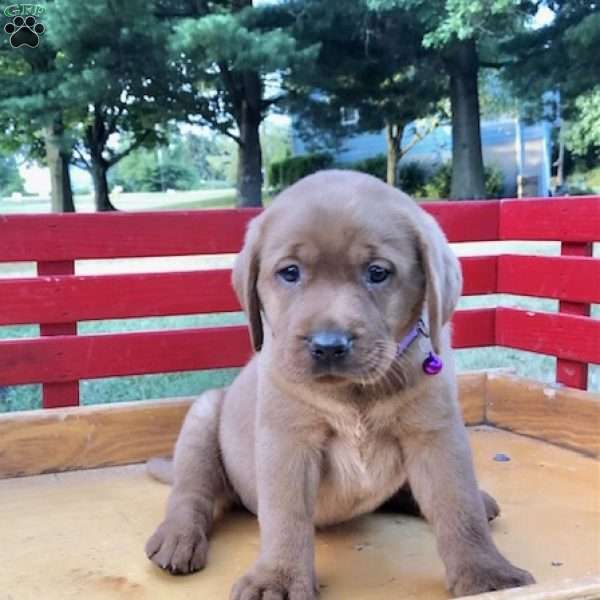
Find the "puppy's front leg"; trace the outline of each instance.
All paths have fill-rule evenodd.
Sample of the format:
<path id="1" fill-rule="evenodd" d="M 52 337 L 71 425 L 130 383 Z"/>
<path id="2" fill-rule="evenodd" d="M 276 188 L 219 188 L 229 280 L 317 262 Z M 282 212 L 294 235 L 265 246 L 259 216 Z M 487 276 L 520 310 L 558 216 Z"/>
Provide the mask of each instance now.
<path id="1" fill-rule="evenodd" d="M 453 595 L 462 596 L 535 583 L 533 577 L 527 572 L 512 565 L 496 548 L 490 534 L 482 499 L 477 486 L 466 431 L 461 422 L 456 417 L 453 422 L 439 430 L 408 435 L 403 443 L 405 463 L 412 491 L 424 515 L 432 525 L 435 533 L 439 552 L 446 567 L 448 586 Z"/>
<path id="2" fill-rule="evenodd" d="M 251 570 L 236 583 L 231 594 L 231 600 L 313 600 L 317 586 L 314 570 L 314 526 L 313 521 L 320 476 L 320 452 L 306 446 L 306 437 L 289 431 L 280 431 L 262 422 L 257 429 L 256 456 L 258 509 L 261 543 L 259 558 Z"/>

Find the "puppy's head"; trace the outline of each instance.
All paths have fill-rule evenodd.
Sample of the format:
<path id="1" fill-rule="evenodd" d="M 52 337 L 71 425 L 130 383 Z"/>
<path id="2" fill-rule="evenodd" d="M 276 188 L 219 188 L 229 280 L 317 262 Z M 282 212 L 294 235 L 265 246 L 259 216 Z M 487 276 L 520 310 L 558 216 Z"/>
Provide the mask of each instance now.
<path id="1" fill-rule="evenodd" d="M 244 246 L 234 266 L 233 284 L 249 321 L 253 346 L 258 351 L 264 345 L 270 364 L 292 382 L 314 381 L 337 385 L 375 382 L 389 371 L 398 360 L 396 346 L 411 330 L 422 315 L 427 320 L 433 351 L 440 352 L 441 329 L 450 317 L 460 293 L 461 277 L 458 263 L 436 223 L 404 194 L 370 176 L 350 171 L 324 171 L 303 179 L 283 192 L 274 203 L 250 224 Z"/>

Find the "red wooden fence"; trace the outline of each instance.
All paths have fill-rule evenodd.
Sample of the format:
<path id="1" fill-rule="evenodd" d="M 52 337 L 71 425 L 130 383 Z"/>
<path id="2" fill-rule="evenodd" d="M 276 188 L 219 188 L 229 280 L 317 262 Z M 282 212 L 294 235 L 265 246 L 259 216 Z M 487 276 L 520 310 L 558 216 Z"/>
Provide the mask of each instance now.
<path id="1" fill-rule="evenodd" d="M 0 340 L 0 386 L 42 382 L 44 408 L 78 404 L 80 379 L 240 366 L 249 358 L 250 350 L 246 328 L 238 326 L 116 334 L 77 335 L 77 321 L 238 311 L 239 306 L 229 284 L 230 270 L 87 276 L 74 275 L 75 260 L 233 253 L 239 250 L 247 222 L 257 212 L 249 209 L 184 212 L 0 216 L 0 262 L 36 261 L 38 277 L 0 280 L 0 325 L 40 324 L 40 338 Z M 464 295 L 503 293 L 558 299 L 560 313 L 546 313 L 499 307 L 457 311 L 454 320 L 454 344 L 457 349 L 498 345 L 557 356 L 557 381 L 573 387 L 587 387 L 587 363 L 600 363 L 600 321 L 589 318 L 590 303 L 600 303 L 600 260 L 592 258 L 592 242 L 600 240 L 600 197 L 433 203 L 424 206 L 438 219 L 451 242 L 506 240 L 546 240 L 561 241 L 561 257 L 509 255 L 467 257 L 461 259 L 465 278 Z"/>

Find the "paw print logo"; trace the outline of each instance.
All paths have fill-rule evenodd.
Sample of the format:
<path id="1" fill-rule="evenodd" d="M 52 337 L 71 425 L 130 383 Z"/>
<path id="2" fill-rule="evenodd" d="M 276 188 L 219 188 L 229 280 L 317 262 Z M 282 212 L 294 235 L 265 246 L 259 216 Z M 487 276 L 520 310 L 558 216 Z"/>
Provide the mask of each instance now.
<path id="1" fill-rule="evenodd" d="M 18 48 L 22 46 L 27 46 L 31 48 L 36 48 L 39 44 L 39 36 L 43 34 L 45 30 L 44 25 L 37 21 L 36 17 L 30 15 L 25 18 L 21 16 L 17 16 L 13 18 L 12 22 L 7 23 L 4 28 L 5 32 L 10 35 L 10 43 L 13 48 Z"/>

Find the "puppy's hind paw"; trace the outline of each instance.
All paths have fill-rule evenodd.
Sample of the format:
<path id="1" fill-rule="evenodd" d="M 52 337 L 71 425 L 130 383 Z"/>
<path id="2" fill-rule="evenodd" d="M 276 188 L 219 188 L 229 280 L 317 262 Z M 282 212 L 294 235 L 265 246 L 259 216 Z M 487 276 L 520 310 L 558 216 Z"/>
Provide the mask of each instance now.
<path id="1" fill-rule="evenodd" d="M 201 528 L 187 523 L 180 523 L 164 521 L 146 543 L 145 550 L 147 557 L 158 566 L 174 575 L 192 573 L 201 569 L 205 566 L 206 562 L 208 547 L 207 537 Z"/>

